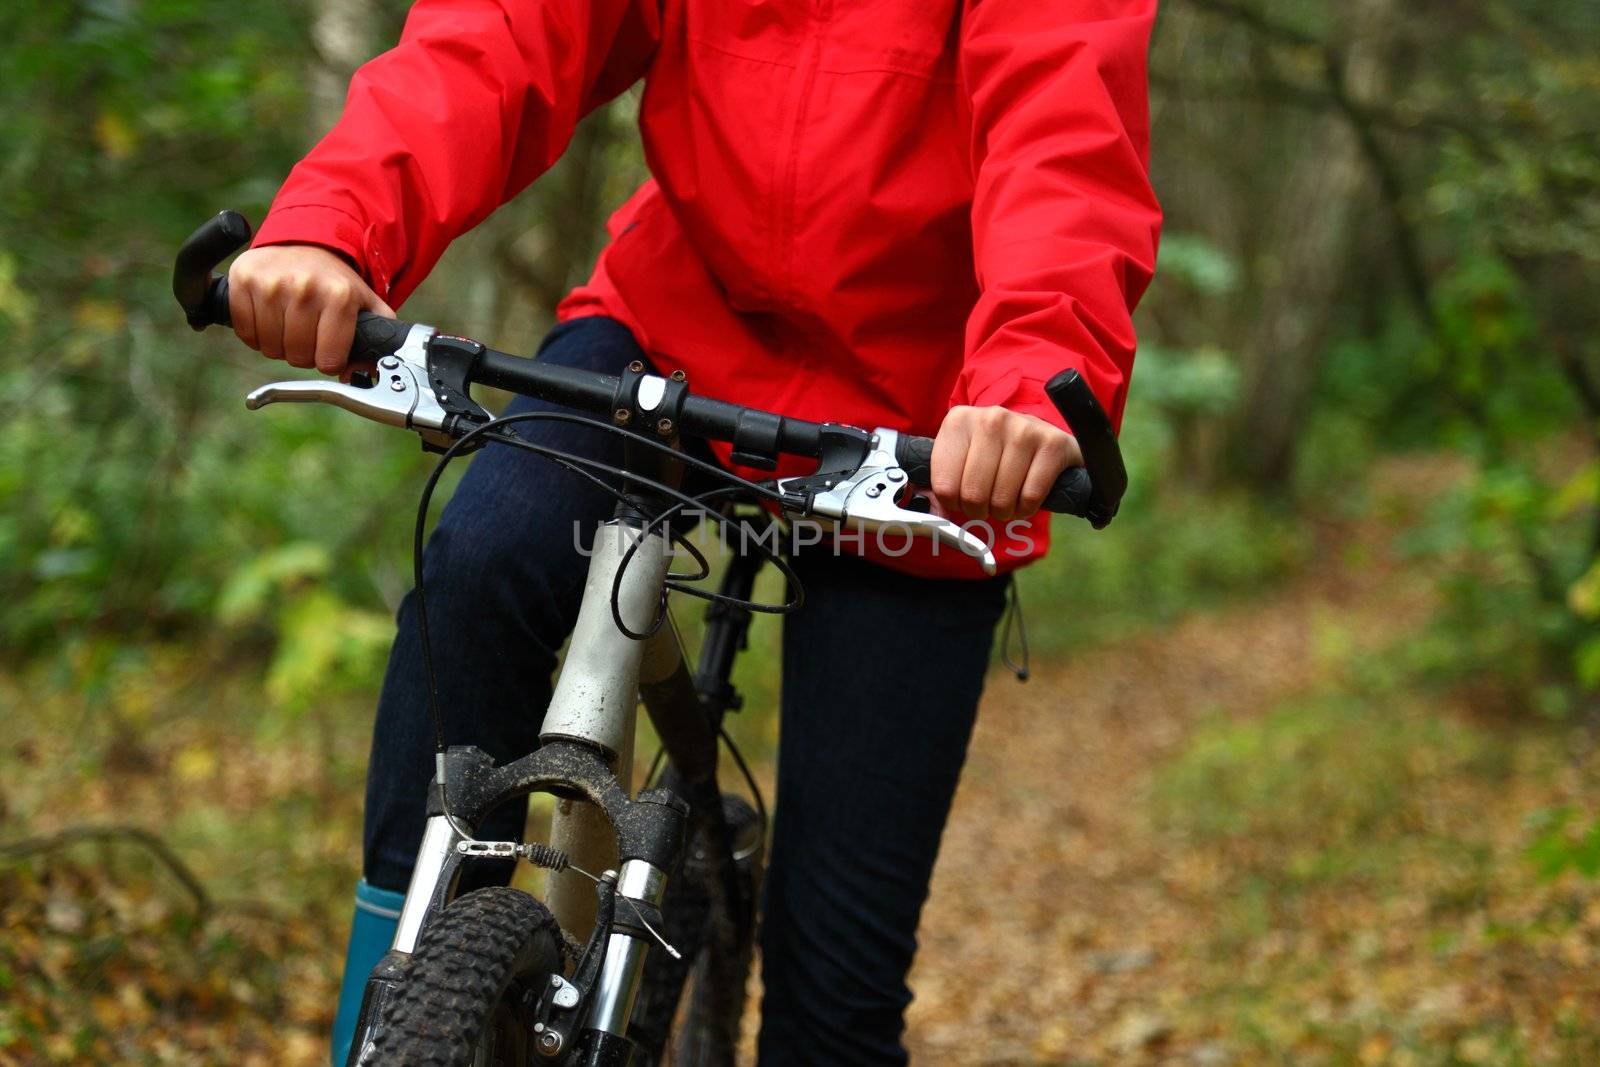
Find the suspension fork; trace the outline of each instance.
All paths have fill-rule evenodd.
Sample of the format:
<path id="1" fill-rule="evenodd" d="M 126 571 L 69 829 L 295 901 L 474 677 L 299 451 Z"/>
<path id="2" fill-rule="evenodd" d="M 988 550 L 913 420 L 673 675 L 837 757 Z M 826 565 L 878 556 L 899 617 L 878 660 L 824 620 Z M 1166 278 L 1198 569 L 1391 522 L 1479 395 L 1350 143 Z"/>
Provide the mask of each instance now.
<path id="1" fill-rule="evenodd" d="M 632 794 L 633 755 L 641 665 L 669 654 L 683 655 L 670 619 L 647 641 L 638 641 L 617 628 L 618 618 L 634 633 L 646 632 L 662 608 L 664 585 L 670 562 L 671 533 L 658 530 L 645 536 L 650 520 L 671 505 L 637 482 L 627 481 L 628 499 L 619 502 L 613 519 L 596 529 L 579 614 L 540 734 L 541 744 L 563 739 L 594 745 L 606 756 L 621 787 Z M 550 844 L 568 854 L 576 865 L 594 873 L 617 867 L 616 835 L 603 813 L 584 801 L 562 798 L 552 816 Z M 596 901 L 592 884 L 570 870 L 551 876 L 546 901 L 562 929 L 580 937 L 594 926 Z M 628 439 L 624 444 L 624 468 L 674 487 L 682 481 L 682 466 L 676 458 Z M 630 375 L 643 374 L 646 368 L 638 362 L 627 369 Z"/>
<path id="2" fill-rule="evenodd" d="M 640 543 L 646 515 L 659 514 L 659 500 L 637 498 L 637 507 L 619 506 L 617 518 L 597 531 L 578 622 L 541 733 L 541 744 L 566 738 L 596 746 L 607 754 L 623 792 L 632 792 L 633 743 L 638 702 L 659 680 L 687 677 L 683 646 L 669 614 L 644 642 L 629 636 L 616 625 L 619 617 L 634 634 L 646 631 L 664 608 L 663 589 L 670 563 L 670 531 L 652 533 Z M 616 866 L 620 827 L 595 805 L 563 799 L 552 819 L 551 842 L 592 871 L 616 867 L 616 900 L 602 964 L 593 993 L 579 1062 L 588 1067 L 619 1067 L 631 1060 L 634 1046 L 627 1035 L 651 945 L 665 925 L 660 909 L 670 869 L 674 869 L 685 845 L 681 822 L 675 842 L 654 841 L 648 849 L 631 848 Z M 593 927 L 596 900 L 593 889 L 572 871 L 553 876 L 546 899 L 562 928 L 574 932 Z M 681 476 L 681 466 L 629 441 L 626 466 L 675 484 Z M 715 733 L 710 734 L 711 769 L 715 768 Z"/>
<path id="3" fill-rule="evenodd" d="M 666 538 L 655 533 L 641 539 L 641 526 L 624 519 L 615 519 L 597 528 L 579 615 L 540 735 L 542 745 L 555 740 L 572 740 L 593 746 L 603 753 L 623 790 L 631 793 L 633 752 L 639 672 L 645 657 L 645 644 L 621 633 L 612 614 L 612 593 L 616 589 L 618 614 L 635 633 L 644 631 L 655 617 L 669 561 Z M 595 872 L 615 868 L 617 861 L 615 833 L 603 814 L 585 801 L 561 798 L 552 817 L 551 844 L 569 854 L 576 865 Z M 595 905 L 594 886 L 572 871 L 551 876 L 547 902 L 562 928 L 581 938 L 594 925 Z M 619 582 L 617 577 L 630 548 L 636 545 Z"/>

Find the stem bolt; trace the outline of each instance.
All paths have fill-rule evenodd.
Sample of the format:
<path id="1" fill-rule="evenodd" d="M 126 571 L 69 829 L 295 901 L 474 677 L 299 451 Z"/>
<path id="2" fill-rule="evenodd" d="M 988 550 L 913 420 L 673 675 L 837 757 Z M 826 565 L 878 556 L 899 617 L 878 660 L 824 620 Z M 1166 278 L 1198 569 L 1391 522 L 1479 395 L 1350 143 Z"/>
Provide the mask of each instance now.
<path id="1" fill-rule="evenodd" d="M 658 421 L 656 428 L 662 436 L 666 436 L 672 433 L 674 426 L 673 421 L 669 418 L 663 418 Z"/>
<path id="2" fill-rule="evenodd" d="M 620 424 L 625 424 L 630 421 L 631 414 L 628 409 L 618 407 L 614 413 L 614 421 Z"/>

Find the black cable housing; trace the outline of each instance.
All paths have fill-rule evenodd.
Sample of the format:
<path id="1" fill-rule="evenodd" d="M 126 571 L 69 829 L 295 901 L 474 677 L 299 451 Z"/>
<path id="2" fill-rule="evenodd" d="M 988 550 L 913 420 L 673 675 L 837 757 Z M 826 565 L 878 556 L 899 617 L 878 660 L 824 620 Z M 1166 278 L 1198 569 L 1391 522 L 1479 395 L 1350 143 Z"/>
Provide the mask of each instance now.
<path id="1" fill-rule="evenodd" d="M 621 632 L 640 641 L 655 633 L 665 621 L 667 591 L 681 592 L 756 612 L 787 613 L 798 609 L 804 601 L 799 580 L 783 557 L 758 544 L 758 550 L 785 574 L 796 593 L 791 601 L 778 605 L 763 604 L 681 584 L 709 576 L 711 567 L 701 552 L 671 527 L 671 520 L 688 509 L 703 507 L 706 502 L 740 492 L 781 503 L 781 496 L 770 486 L 745 479 L 714 464 L 686 455 L 665 443 L 612 424 L 574 414 L 544 411 L 503 416 L 477 427 L 449 445 L 427 478 L 420 498 L 413 533 L 413 572 L 419 639 L 428 694 L 428 708 L 437 756 L 447 749 L 427 614 L 424 563 L 427 519 L 434 492 L 448 464 L 483 438 L 547 458 L 625 502 L 630 502 L 629 493 L 599 477 L 598 470 L 677 501 L 672 506 L 648 518 L 619 565 L 611 596 L 612 615 Z M 607 462 L 530 442 L 501 431 L 517 422 L 550 421 L 574 423 L 617 434 L 672 456 L 679 461 L 730 483 L 697 495 L 684 494 L 681 490 Z M 622 622 L 618 601 L 621 581 L 641 542 L 660 525 L 673 545 L 681 545 L 700 564 L 701 574 L 670 576 L 663 588 L 661 607 L 648 630 L 637 634 Z M 441 803 L 448 818 L 449 804 L 440 781 Z M 736 756 L 748 782 L 755 783 L 741 757 Z M 765 807 L 757 797 L 765 820 Z"/>

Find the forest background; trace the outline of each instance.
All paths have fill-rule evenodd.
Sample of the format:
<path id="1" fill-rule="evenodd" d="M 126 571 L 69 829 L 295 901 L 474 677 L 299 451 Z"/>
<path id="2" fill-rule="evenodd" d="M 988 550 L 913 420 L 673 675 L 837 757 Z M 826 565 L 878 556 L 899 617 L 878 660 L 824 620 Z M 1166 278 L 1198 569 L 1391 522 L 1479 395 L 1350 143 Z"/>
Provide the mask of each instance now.
<path id="1" fill-rule="evenodd" d="M 1152 51 L 1153 178 L 1167 215 L 1158 278 L 1138 313 L 1141 347 L 1123 441 L 1133 482 L 1121 519 L 1103 534 L 1059 526 L 1056 552 L 1021 578 L 1038 680 L 1022 691 L 997 670 L 988 717 L 1054 722 L 1074 752 L 1111 744 L 1127 773 L 1102 784 L 1115 809 L 1068 832 L 1053 822 L 1008 847 L 1076 869 L 1095 855 L 1156 896 L 1167 936 L 1118 927 L 1089 891 L 1063 938 L 1060 1012 L 978 1005 L 1000 1041 L 972 1049 L 961 998 L 940 999 L 960 960 L 921 964 L 911 1041 L 934 1062 L 1593 1063 L 1600 1057 L 1600 801 L 1600 111 L 1600 7 L 1586 0 L 1168 1 Z M 354 878 L 367 729 L 397 601 L 409 584 L 409 528 L 426 461 L 411 442 L 329 410 L 245 414 L 240 394 L 278 372 L 224 336 L 189 333 L 168 290 L 172 251 L 198 222 L 226 205 L 259 219 L 286 170 L 337 115 L 350 71 L 396 38 L 406 5 L 395 0 L 301 0 L 233 6 L 187 0 L 23 0 L 0 9 L 0 839 L 0 1062 L 317 1062 Z M 406 312 L 515 351 L 532 350 L 555 302 L 593 263 L 607 214 L 645 175 L 633 126 L 636 91 L 586 119 L 558 168 L 455 247 Z M 735 733 L 770 773 L 775 625 L 758 628 L 740 680 L 751 697 Z M 994 782 L 976 774 L 953 823 L 1000 790 L 1022 808 L 1073 794 L 1073 783 Z M 1118 716 L 1098 715 L 1082 694 L 1114 691 Z"/>

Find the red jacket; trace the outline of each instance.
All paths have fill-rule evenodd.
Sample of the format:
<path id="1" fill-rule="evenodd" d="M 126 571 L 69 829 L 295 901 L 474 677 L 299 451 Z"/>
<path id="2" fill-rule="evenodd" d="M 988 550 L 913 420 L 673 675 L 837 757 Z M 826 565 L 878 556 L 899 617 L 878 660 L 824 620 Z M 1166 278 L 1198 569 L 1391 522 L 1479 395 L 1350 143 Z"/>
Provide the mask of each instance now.
<path id="1" fill-rule="evenodd" d="M 380 295 L 396 307 L 423 281 L 448 244 L 538 177 L 560 156 L 581 116 L 645 78 L 640 125 L 652 177 L 611 219 L 612 240 L 590 280 L 560 305 L 561 317 L 607 313 L 629 325 L 662 371 L 684 368 L 695 391 L 800 417 L 934 433 L 951 404 L 1000 405 L 1060 422 L 1041 385 L 1065 366 L 1077 367 L 1119 421 L 1136 344 L 1130 314 L 1153 272 L 1160 215 L 1147 176 L 1146 53 L 1155 0 L 418 0 L 399 45 L 358 71 L 341 121 L 288 177 L 255 243 L 315 242 L 351 256 Z M 935 561 L 918 551 L 898 565 L 925 574 L 977 573 L 948 548 Z M 1043 552 L 1047 524 L 1040 522 L 1032 552 L 996 551 L 1004 568 Z"/>

